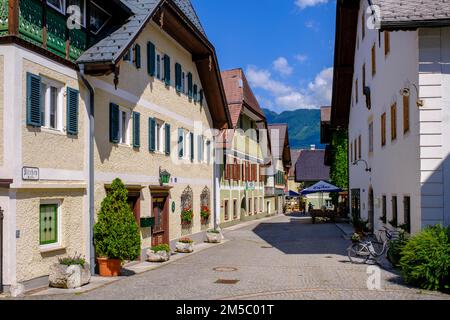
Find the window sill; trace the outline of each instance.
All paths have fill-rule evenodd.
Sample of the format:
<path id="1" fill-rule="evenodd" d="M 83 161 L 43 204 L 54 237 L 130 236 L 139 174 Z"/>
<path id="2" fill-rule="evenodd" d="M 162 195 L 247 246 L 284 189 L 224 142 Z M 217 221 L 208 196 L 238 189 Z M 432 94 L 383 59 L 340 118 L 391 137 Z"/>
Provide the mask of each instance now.
<path id="1" fill-rule="evenodd" d="M 42 132 L 48 133 L 56 135 L 65 136 L 66 134 L 67 133 L 62 130 L 49 128 L 47 127 L 41 127 L 41 132 Z"/>
<path id="2" fill-rule="evenodd" d="M 66 250 L 66 247 L 61 245 L 53 245 L 49 246 L 40 246 L 40 248 L 39 249 L 41 254 L 49 253 L 53 252 Z"/>

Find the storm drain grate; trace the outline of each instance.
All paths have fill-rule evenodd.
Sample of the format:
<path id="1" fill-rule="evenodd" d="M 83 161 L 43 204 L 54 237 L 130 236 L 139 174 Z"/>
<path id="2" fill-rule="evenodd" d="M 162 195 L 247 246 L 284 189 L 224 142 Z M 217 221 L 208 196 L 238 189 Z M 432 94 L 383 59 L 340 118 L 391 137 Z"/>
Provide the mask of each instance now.
<path id="1" fill-rule="evenodd" d="M 214 283 L 218 284 L 222 284 L 233 285 L 238 283 L 240 281 L 238 280 L 231 280 L 223 279 L 219 279 Z"/>
<path id="2" fill-rule="evenodd" d="M 220 272 L 233 272 L 238 271 L 238 269 L 233 267 L 217 267 L 213 269 L 213 271 Z"/>

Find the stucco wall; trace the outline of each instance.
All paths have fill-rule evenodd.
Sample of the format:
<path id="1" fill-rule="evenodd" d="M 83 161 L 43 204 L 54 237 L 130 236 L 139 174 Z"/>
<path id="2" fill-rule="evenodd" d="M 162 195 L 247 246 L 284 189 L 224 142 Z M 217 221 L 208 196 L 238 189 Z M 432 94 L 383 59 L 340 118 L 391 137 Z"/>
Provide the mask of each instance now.
<path id="1" fill-rule="evenodd" d="M 23 60 L 22 81 L 22 153 L 23 166 L 83 171 L 85 163 L 85 132 L 86 124 L 83 120 L 86 115 L 86 111 L 84 99 L 85 95 L 85 91 L 84 86 L 80 86 L 78 79 L 69 77 L 50 68 L 24 58 Z M 66 86 L 79 90 L 81 94 L 79 101 L 79 134 L 75 137 L 69 136 L 64 132 L 55 131 L 43 128 L 36 129 L 26 126 L 26 92 L 27 72 L 28 72 L 58 81 Z M 62 111 L 63 127 L 66 127 L 66 113 L 67 109 L 66 97 L 64 94 Z"/>
<path id="2" fill-rule="evenodd" d="M 379 219 L 382 210 L 381 201 L 383 195 L 387 195 L 387 221 L 392 220 L 392 212 L 391 199 L 392 195 L 398 195 L 398 223 L 403 224 L 403 196 L 411 196 L 411 209 L 412 231 L 416 232 L 421 229 L 420 215 L 419 144 L 419 112 L 414 102 L 417 94 L 411 85 L 410 120 L 410 132 L 403 135 L 403 99 L 399 91 L 410 83 L 418 85 L 418 32 L 391 32 L 390 37 L 391 51 L 386 57 L 384 51 L 384 34 L 379 34 L 378 30 L 371 30 L 366 27 L 366 34 L 363 40 L 361 34 L 362 13 L 366 8 L 366 3 L 360 10 L 358 28 L 359 48 L 356 49 L 352 95 L 353 102 L 350 110 L 349 140 L 354 142 L 361 134 L 362 138 L 362 159 L 366 160 L 372 169 L 371 173 L 366 173 L 364 164 L 360 163 L 356 166 L 350 164 L 349 172 L 350 176 L 350 189 L 361 189 L 361 214 L 364 219 L 368 219 L 368 200 L 370 186 L 374 189 L 375 207 L 375 229 L 382 228 L 382 223 Z M 396 141 L 391 141 L 390 124 L 391 119 L 390 110 L 391 105 L 397 102 L 397 137 Z M 366 68 L 366 84 L 371 90 L 371 110 L 366 109 L 366 100 L 362 92 L 362 67 L 365 62 Z M 386 129 L 387 139 L 385 148 L 381 146 L 381 115 L 386 111 Z M 369 124 L 372 119 L 374 123 L 374 152 L 369 154 Z M 372 78 L 371 55 L 371 50 L 374 43 L 376 50 L 376 75 Z M 355 102 L 355 82 L 358 78 L 358 87 L 359 102 Z"/>
<path id="3" fill-rule="evenodd" d="M 189 160 L 178 160 L 178 128 L 183 128 L 195 134 L 195 139 L 202 134 L 212 141 L 205 130 L 210 129 L 213 124 L 205 100 L 203 106 L 190 100 L 186 95 L 177 93 L 175 89 L 175 76 L 174 63 L 179 62 L 184 70 L 192 72 L 194 84 L 202 88 L 192 56 L 160 29 L 151 24 L 143 32 L 137 40 L 141 47 L 142 68 L 138 69 L 131 63 L 122 61 L 118 89 L 113 88 L 113 75 L 91 79 L 95 89 L 96 120 L 95 141 L 95 168 L 96 172 L 95 209 L 97 213 L 105 193 L 105 186 L 118 176 L 127 185 L 142 185 L 141 198 L 141 217 L 151 216 L 151 198 L 149 186 L 159 184 L 159 167 L 170 172 L 172 179 L 169 185 L 173 187 L 170 192 L 171 200 L 175 202 L 176 208 L 175 214 L 170 210 L 169 220 L 171 241 L 181 236 L 181 194 L 188 185 L 193 189 L 194 199 L 194 221 L 192 233 L 201 232 L 200 211 L 200 195 L 205 186 L 210 190 L 210 210 L 213 205 L 213 162 L 211 156 L 211 164 L 197 162 L 197 139 L 194 144 L 194 164 Z M 136 149 L 126 145 L 116 145 L 109 142 L 109 106 L 111 102 L 129 110 L 140 113 L 140 148 Z M 167 88 L 163 82 L 147 75 L 147 44 L 148 40 L 171 57 L 171 86 Z M 148 127 L 148 117 L 154 117 L 171 125 L 171 156 L 149 152 Z M 151 242 L 149 231 L 144 229 L 142 233 L 144 248 L 150 246 Z"/>
<path id="4" fill-rule="evenodd" d="M 30 190 L 25 190 L 17 193 L 17 205 L 16 209 L 17 219 L 17 230 L 20 230 L 20 238 L 16 240 L 17 260 L 17 281 L 19 282 L 47 275 L 51 265 L 58 262 L 58 258 L 77 253 L 87 256 L 85 241 L 88 241 L 89 236 L 85 234 L 83 224 L 83 202 L 84 190 L 50 190 L 46 191 Z M 47 253 L 41 252 L 39 241 L 39 209 L 41 202 L 46 200 L 56 200 L 60 201 L 61 207 L 61 244 L 64 249 L 48 252 Z"/>

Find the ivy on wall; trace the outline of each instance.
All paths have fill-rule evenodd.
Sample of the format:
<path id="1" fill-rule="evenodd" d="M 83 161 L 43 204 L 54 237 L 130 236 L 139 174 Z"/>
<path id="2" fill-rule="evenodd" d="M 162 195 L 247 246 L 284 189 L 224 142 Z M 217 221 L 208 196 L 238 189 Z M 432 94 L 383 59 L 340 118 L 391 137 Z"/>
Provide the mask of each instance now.
<path id="1" fill-rule="evenodd" d="M 346 130 L 335 130 L 333 133 L 331 145 L 332 161 L 330 171 L 330 175 L 331 183 L 340 188 L 344 190 L 348 190 L 348 136 Z"/>

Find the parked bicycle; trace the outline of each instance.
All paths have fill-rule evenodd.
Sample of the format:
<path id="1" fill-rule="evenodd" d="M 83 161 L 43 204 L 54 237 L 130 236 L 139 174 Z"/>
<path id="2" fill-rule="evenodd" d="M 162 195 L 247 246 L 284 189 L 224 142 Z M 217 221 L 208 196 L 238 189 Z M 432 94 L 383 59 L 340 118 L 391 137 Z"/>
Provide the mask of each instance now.
<path id="1" fill-rule="evenodd" d="M 373 239 L 362 240 L 352 244 L 347 250 L 349 259 L 352 263 L 359 264 L 365 264 L 369 259 L 377 262 L 388 252 L 389 246 L 390 241 L 397 239 L 399 235 L 397 231 L 392 231 L 386 228 L 377 232 L 380 234 Z"/>

